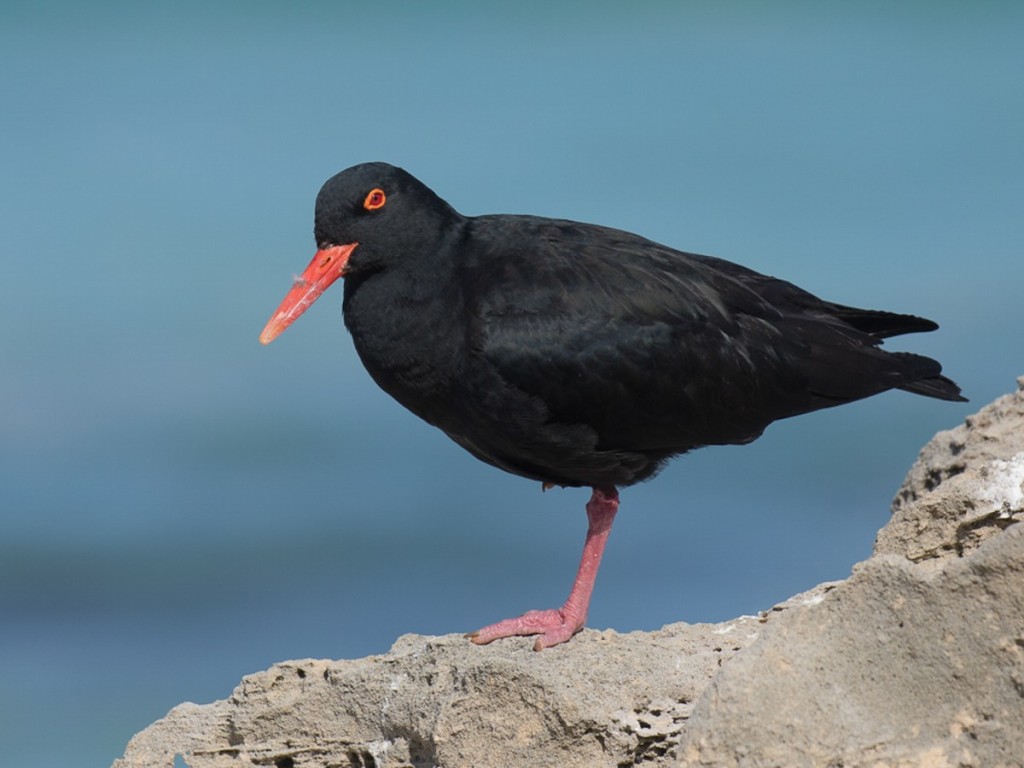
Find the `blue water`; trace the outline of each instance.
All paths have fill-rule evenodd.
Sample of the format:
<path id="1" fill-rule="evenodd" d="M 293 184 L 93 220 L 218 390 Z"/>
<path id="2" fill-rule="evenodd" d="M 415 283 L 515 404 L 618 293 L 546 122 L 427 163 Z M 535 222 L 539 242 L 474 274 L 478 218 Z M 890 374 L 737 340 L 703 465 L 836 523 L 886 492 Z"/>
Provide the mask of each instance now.
<path id="1" fill-rule="evenodd" d="M 963 406 L 897 394 L 776 425 L 752 447 L 710 449 L 678 460 L 655 481 L 626 491 L 592 607 L 590 625 L 627 630 L 752 613 L 822 580 L 843 578 L 869 551 L 893 493 L 924 441 L 1012 386 L 1024 367 L 1019 307 L 1024 265 L 1024 6 L 1018 3 L 857 3 L 516 4 L 505 9 L 483 4 L 58 3 L 6 2 L 0 11 L 0 204 L 4 239 L 0 277 L 0 740 L 7 763 L 37 766 L 107 765 L 134 733 L 180 702 L 222 699 L 243 674 L 295 657 L 351 657 L 384 651 L 401 632 L 457 633 L 564 598 L 583 538 L 585 491 L 548 491 L 478 463 L 381 394 L 360 367 L 340 321 L 340 290 L 330 293 L 270 348 L 257 344 L 258 332 L 312 252 L 312 201 L 324 178 L 357 161 L 383 159 L 409 168 L 464 213 L 527 212 L 601 222 L 786 277 L 835 301 L 922 314 L 943 324 L 940 332 L 892 344 L 940 357 L 974 402 Z"/>

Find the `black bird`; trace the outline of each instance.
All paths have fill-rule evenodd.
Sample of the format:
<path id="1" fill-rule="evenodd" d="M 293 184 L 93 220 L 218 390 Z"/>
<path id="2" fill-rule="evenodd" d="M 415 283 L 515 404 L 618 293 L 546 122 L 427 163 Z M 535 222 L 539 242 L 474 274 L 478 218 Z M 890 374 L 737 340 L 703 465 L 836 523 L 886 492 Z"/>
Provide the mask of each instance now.
<path id="1" fill-rule="evenodd" d="M 910 315 L 860 309 L 825 301 L 790 283 L 717 258 L 681 252 L 630 233 L 595 225 L 526 215 L 463 216 L 406 171 L 384 163 L 367 163 L 347 169 L 325 182 L 316 200 L 314 232 L 318 251 L 259 337 L 266 345 L 296 319 L 337 278 L 344 277 L 343 315 L 361 360 L 377 384 L 415 414 L 441 430 L 476 457 L 502 470 L 552 486 L 588 486 L 594 490 L 586 508 L 589 525 L 579 572 L 562 609 L 530 612 L 469 634 L 476 644 L 514 635 L 538 635 L 536 650 L 566 641 L 583 627 L 600 559 L 618 507 L 618 488 L 650 478 L 672 457 L 702 446 L 751 443 L 772 421 L 862 399 L 893 388 L 948 401 L 965 400 L 936 360 L 914 354 L 881 350 L 883 338 L 937 329 L 935 322 Z"/>

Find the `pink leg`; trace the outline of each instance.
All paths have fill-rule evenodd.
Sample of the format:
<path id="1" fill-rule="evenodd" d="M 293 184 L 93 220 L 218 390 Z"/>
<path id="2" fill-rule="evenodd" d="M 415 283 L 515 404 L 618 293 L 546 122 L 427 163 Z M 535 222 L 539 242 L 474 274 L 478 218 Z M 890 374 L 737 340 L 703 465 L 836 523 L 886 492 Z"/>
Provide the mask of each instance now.
<path id="1" fill-rule="evenodd" d="M 586 507 L 588 518 L 588 530 L 578 571 L 569 596 L 561 609 L 540 610 L 530 611 L 519 617 L 504 620 L 481 629 L 468 635 L 472 642 L 479 644 L 489 643 L 496 639 L 520 635 L 539 635 L 533 649 L 538 650 L 565 642 L 582 629 L 585 623 L 595 580 L 603 553 L 619 504 L 617 489 L 612 487 L 608 490 L 595 488 Z"/>

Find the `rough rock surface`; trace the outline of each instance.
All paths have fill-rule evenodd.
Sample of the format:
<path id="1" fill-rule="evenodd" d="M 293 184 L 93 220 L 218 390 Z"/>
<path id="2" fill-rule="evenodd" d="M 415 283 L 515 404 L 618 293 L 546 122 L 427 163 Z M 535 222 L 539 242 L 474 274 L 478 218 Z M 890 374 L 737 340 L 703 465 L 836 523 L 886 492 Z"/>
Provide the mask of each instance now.
<path id="1" fill-rule="evenodd" d="M 1020 485 L 1024 471 L 1024 377 L 1020 377 L 1017 392 L 1003 396 L 966 419 L 963 425 L 939 433 L 924 447 L 893 502 L 893 517 L 876 537 L 875 554 L 898 554 L 925 565 L 942 566 L 944 559 L 962 557 L 992 535 L 1023 519 Z"/>
<path id="2" fill-rule="evenodd" d="M 885 766 L 1024 766 L 1024 524 L 1024 378 L 1017 392 L 999 399 L 955 429 L 938 434 L 922 452 L 894 502 L 892 520 L 878 535 L 875 554 L 843 582 L 821 585 L 762 614 L 716 625 L 674 624 L 652 633 L 583 632 L 569 644 L 533 654 L 529 641 L 503 641 L 480 649 L 458 636 L 400 638 L 388 654 L 358 660 L 285 662 L 245 679 L 228 699 L 206 705 L 182 704 L 132 739 L 115 768 L 188 766 L 192 768 L 243 766 L 366 768 L 493 766 Z"/>

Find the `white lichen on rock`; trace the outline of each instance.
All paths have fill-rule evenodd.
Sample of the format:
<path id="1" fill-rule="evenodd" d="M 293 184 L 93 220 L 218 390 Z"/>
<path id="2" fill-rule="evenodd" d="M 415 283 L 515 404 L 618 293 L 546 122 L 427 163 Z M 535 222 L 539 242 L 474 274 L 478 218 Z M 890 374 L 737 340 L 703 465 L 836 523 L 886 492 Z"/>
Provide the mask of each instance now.
<path id="1" fill-rule="evenodd" d="M 997 459 L 992 461 L 983 473 L 988 483 L 979 492 L 979 499 L 993 505 L 992 511 L 1003 517 L 1009 517 L 1024 510 L 1024 452 L 1020 452 L 1008 460 Z"/>

